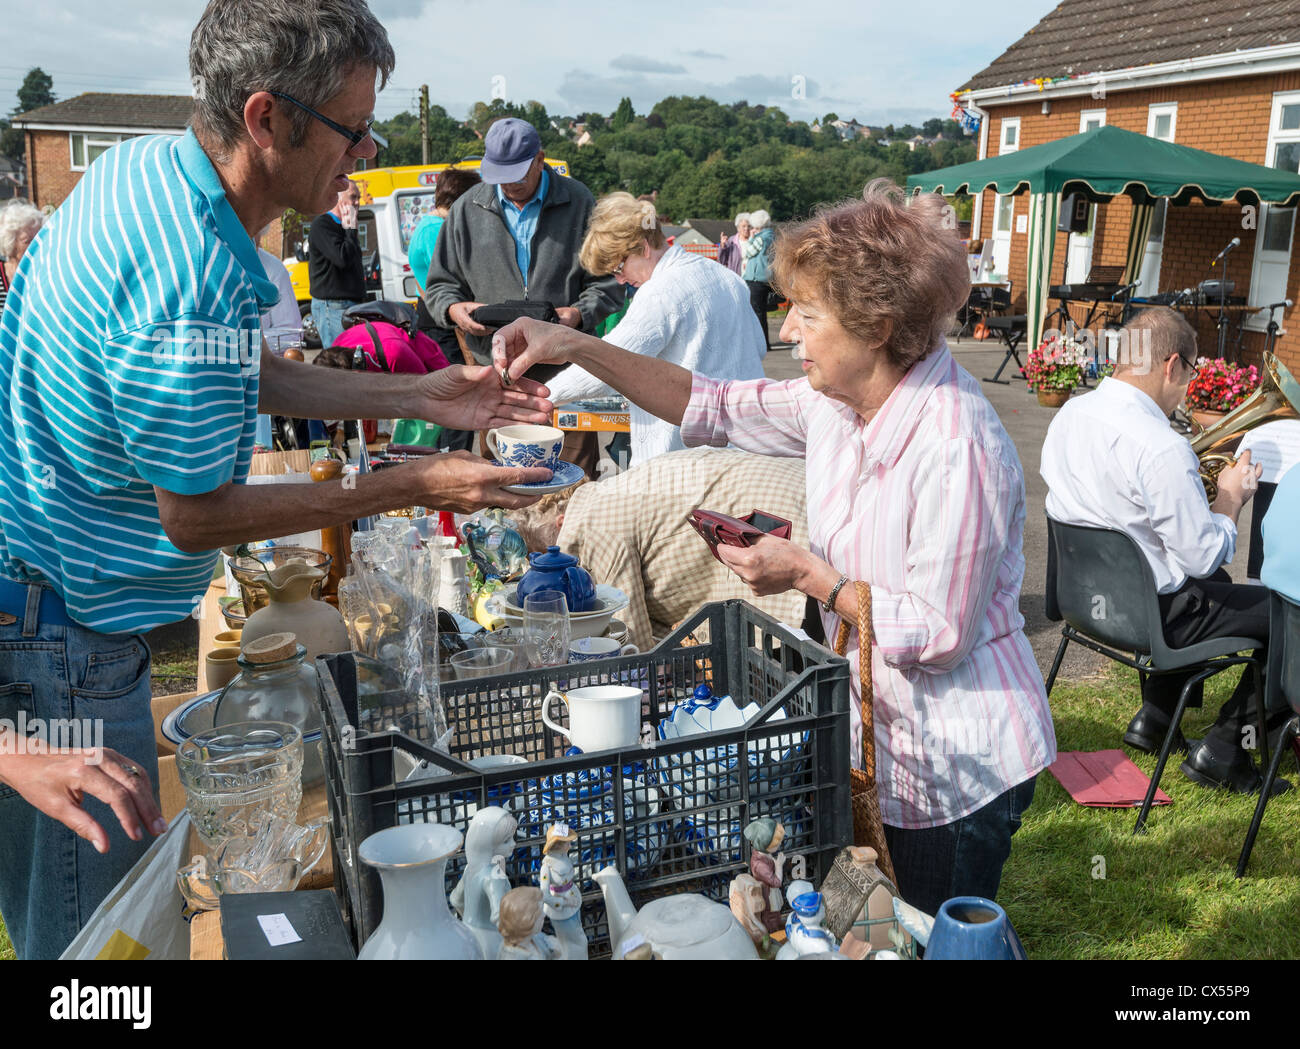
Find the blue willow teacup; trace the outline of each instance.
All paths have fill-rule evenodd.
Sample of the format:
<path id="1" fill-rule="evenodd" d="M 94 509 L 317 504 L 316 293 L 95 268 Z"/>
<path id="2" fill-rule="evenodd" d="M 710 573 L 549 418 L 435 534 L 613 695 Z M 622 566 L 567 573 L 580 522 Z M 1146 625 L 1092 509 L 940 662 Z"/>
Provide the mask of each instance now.
<path id="1" fill-rule="evenodd" d="M 559 468 L 561 451 L 564 441 L 564 431 L 551 427 L 526 424 L 498 428 L 487 432 L 486 443 L 489 451 L 497 461 L 506 466 L 523 468 L 528 467 L 544 467 L 554 472 Z"/>
<path id="2" fill-rule="evenodd" d="M 622 655 L 639 654 L 639 649 L 634 644 L 620 645 L 616 639 L 604 637 L 588 637 L 575 640 L 571 643 L 569 651 L 569 662 L 574 663 L 605 659 Z"/>

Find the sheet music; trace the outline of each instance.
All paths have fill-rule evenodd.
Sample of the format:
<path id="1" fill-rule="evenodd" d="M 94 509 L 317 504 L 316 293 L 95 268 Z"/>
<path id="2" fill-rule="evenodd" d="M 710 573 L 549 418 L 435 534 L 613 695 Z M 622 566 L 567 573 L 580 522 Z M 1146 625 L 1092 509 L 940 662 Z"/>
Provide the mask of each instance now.
<path id="1" fill-rule="evenodd" d="M 1277 483 L 1290 468 L 1300 462 L 1300 420 L 1283 420 L 1264 425 L 1247 433 L 1240 443 L 1238 454 L 1249 449 L 1252 454 L 1252 462 L 1262 464 L 1264 468 L 1260 480 L 1266 483 Z"/>

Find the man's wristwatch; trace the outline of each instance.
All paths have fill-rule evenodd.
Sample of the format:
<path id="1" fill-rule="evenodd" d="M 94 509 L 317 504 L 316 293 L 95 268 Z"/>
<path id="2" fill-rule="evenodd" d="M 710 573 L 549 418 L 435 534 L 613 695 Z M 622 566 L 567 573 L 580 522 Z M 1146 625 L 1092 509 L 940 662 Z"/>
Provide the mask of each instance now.
<path id="1" fill-rule="evenodd" d="M 823 610 L 829 614 L 834 614 L 834 606 L 839 593 L 849 580 L 847 575 L 841 575 L 841 576 L 831 591 L 827 599 L 822 605 Z"/>

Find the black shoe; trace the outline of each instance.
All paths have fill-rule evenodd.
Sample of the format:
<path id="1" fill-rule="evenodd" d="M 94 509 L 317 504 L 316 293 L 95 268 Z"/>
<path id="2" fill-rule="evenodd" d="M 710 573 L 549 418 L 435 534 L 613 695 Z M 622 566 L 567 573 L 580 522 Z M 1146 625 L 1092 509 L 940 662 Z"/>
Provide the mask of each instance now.
<path id="1" fill-rule="evenodd" d="M 1144 706 L 1132 719 L 1123 737 L 1123 742 L 1134 749 L 1150 754 L 1158 754 L 1168 729 L 1168 720 L 1161 720 Z M 1176 733 L 1171 753 L 1188 752 L 1189 742 L 1180 730 Z"/>
<path id="2" fill-rule="evenodd" d="M 1251 794 L 1259 792 L 1262 786 L 1263 778 L 1248 755 L 1240 749 L 1235 749 L 1232 758 L 1224 759 L 1204 741 L 1191 747 L 1188 759 L 1181 764 L 1181 770 L 1189 779 L 1201 786 L 1219 789 L 1225 789 L 1242 794 Z M 1274 780 L 1270 797 L 1290 790 L 1292 785 L 1289 781 L 1279 777 Z"/>

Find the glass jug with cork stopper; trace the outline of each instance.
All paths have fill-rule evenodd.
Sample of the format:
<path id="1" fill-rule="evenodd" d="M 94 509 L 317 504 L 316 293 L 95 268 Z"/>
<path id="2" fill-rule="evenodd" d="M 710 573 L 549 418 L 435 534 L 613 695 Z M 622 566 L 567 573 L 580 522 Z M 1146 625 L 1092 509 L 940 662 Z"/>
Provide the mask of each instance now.
<path id="1" fill-rule="evenodd" d="M 223 691 L 215 706 L 213 721 L 214 727 L 241 722 L 270 720 L 290 723 L 301 730 L 304 743 L 303 783 L 308 784 L 324 777 L 320 754 L 321 717 L 318 705 L 318 681 L 315 666 L 306 660 L 307 650 L 292 633 L 275 633 L 248 642 L 243 646 L 238 662 L 241 672 Z"/>

